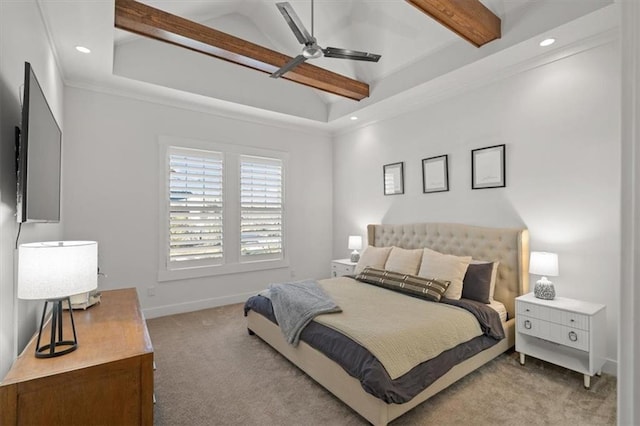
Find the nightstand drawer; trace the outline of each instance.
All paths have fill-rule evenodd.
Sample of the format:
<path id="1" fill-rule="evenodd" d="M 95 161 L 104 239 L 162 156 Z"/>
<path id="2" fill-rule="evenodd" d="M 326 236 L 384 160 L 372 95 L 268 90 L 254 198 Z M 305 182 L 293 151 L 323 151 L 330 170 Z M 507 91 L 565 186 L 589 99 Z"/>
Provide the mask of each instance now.
<path id="1" fill-rule="evenodd" d="M 521 333 L 585 351 L 589 351 L 589 335 L 588 331 L 582 330 L 577 328 L 566 326 L 536 318 L 520 315 L 517 321 L 517 331 Z"/>
<path id="2" fill-rule="evenodd" d="M 589 329 L 589 316 L 572 312 L 534 304 L 522 301 L 517 301 L 518 306 L 517 309 L 518 313 L 532 318 L 536 318 L 573 328 L 588 331 Z"/>
<path id="3" fill-rule="evenodd" d="M 346 264 L 338 261 L 334 261 L 331 265 L 332 270 L 331 271 L 331 277 L 337 277 L 347 275 L 354 275 L 355 264 Z"/>

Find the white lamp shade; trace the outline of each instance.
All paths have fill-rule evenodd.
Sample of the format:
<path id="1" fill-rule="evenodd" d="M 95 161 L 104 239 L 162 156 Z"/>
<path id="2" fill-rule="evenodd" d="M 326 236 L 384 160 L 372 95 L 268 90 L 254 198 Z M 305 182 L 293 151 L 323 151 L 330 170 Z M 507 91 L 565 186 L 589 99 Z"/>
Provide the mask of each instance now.
<path id="1" fill-rule="evenodd" d="M 531 274 L 543 276 L 559 276 L 558 256 L 556 253 L 542 252 L 531 252 L 529 270 Z"/>
<path id="2" fill-rule="evenodd" d="M 91 241 L 55 241 L 24 244 L 19 246 L 18 273 L 18 298 L 27 300 L 58 299 L 90 291 L 97 288 L 97 242 Z"/>
<path id="3" fill-rule="evenodd" d="M 348 243 L 348 248 L 352 250 L 360 250 L 362 247 L 362 237 L 360 236 L 349 236 Z"/>

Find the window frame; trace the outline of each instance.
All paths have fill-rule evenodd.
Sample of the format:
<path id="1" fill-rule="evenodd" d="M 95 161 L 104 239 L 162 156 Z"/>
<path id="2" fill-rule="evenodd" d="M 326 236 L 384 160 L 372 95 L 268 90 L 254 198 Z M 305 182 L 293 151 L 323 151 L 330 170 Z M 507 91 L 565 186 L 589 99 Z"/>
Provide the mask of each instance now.
<path id="1" fill-rule="evenodd" d="M 288 152 L 242 145 L 162 135 L 159 138 L 159 209 L 158 280 L 159 282 L 256 271 L 289 267 L 288 249 L 289 245 L 289 206 L 287 194 L 288 190 Z M 169 154 L 171 147 L 222 153 L 223 160 L 223 254 L 222 261 L 211 265 L 178 267 L 169 263 L 168 251 L 169 237 L 169 179 Z M 282 183 L 283 215 L 282 219 L 283 245 L 282 256 L 276 259 L 244 259 L 240 252 L 240 168 L 241 156 L 247 156 L 277 159 L 282 162 L 283 179 Z"/>

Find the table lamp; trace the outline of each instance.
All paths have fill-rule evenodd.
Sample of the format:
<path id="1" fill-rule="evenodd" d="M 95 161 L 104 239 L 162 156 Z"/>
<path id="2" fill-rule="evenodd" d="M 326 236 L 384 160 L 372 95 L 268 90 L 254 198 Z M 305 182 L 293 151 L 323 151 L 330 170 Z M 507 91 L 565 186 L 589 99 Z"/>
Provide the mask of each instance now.
<path id="1" fill-rule="evenodd" d="M 351 262 L 356 263 L 359 261 L 360 256 L 358 252 L 362 247 L 362 237 L 360 236 L 349 236 L 348 241 L 348 248 L 354 251 L 351 253 L 350 260 Z"/>
<path id="2" fill-rule="evenodd" d="M 73 334 L 73 340 L 64 340 L 63 325 L 63 301 L 70 303 L 70 296 L 90 291 L 97 288 L 97 242 L 91 241 L 55 241 L 20 244 L 18 252 L 18 298 L 25 300 L 45 300 L 36 346 L 35 354 L 36 358 L 47 358 L 59 356 L 72 352 L 77 348 L 78 344 L 72 310 L 68 311 Z M 51 333 L 49 343 L 41 347 L 40 343 L 45 322 L 45 316 L 49 302 L 52 304 L 51 327 Z"/>
<path id="3" fill-rule="evenodd" d="M 558 255 L 554 253 L 542 252 L 531 252 L 529 269 L 529 273 L 541 276 L 541 278 L 535 283 L 534 292 L 535 297 L 542 299 L 551 300 L 555 298 L 555 291 L 553 283 L 547 279 L 547 276 L 559 276 Z"/>

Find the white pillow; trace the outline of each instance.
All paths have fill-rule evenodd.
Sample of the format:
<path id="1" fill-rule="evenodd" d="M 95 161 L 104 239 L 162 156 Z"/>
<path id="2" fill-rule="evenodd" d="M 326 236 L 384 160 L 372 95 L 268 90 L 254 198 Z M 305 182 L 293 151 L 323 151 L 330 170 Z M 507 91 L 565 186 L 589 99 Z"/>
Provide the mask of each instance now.
<path id="1" fill-rule="evenodd" d="M 422 260 L 423 249 L 409 250 L 393 246 L 391 250 L 385 265 L 384 269 L 390 271 L 401 273 L 403 274 L 416 275 L 420 266 L 421 258 Z"/>
<path id="2" fill-rule="evenodd" d="M 457 300 L 461 298 L 463 285 L 463 280 L 472 257 L 468 256 L 461 257 L 452 255 L 443 254 L 425 247 L 423 254 L 421 264 L 418 275 L 423 277 L 446 280 L 451 282 L 444 295 L 444 297 Z"/>
<path id="3" fill-rule="evenodd" d="M 387 259 L 391 250 L 391 247 L 381 247 L 367 246 L 364 251 L 363 251 L 353 273 L 357 274 L 361 273 L 365 267 L 369 266 L 378 269 L 384 269 Z"/>
<path id="4" fill-rule="evenodd" d="M 497 274 L 498 267 L 499 265 L 499 261 L 493 261 L 477 260 L 473 259 L 470 263 L 475 264 L 480 264 L 493 263 L 493 267 L 491 276 L 490 289 L 489 299 L 490 301 L 494 301 L 494 296 Z"/>

